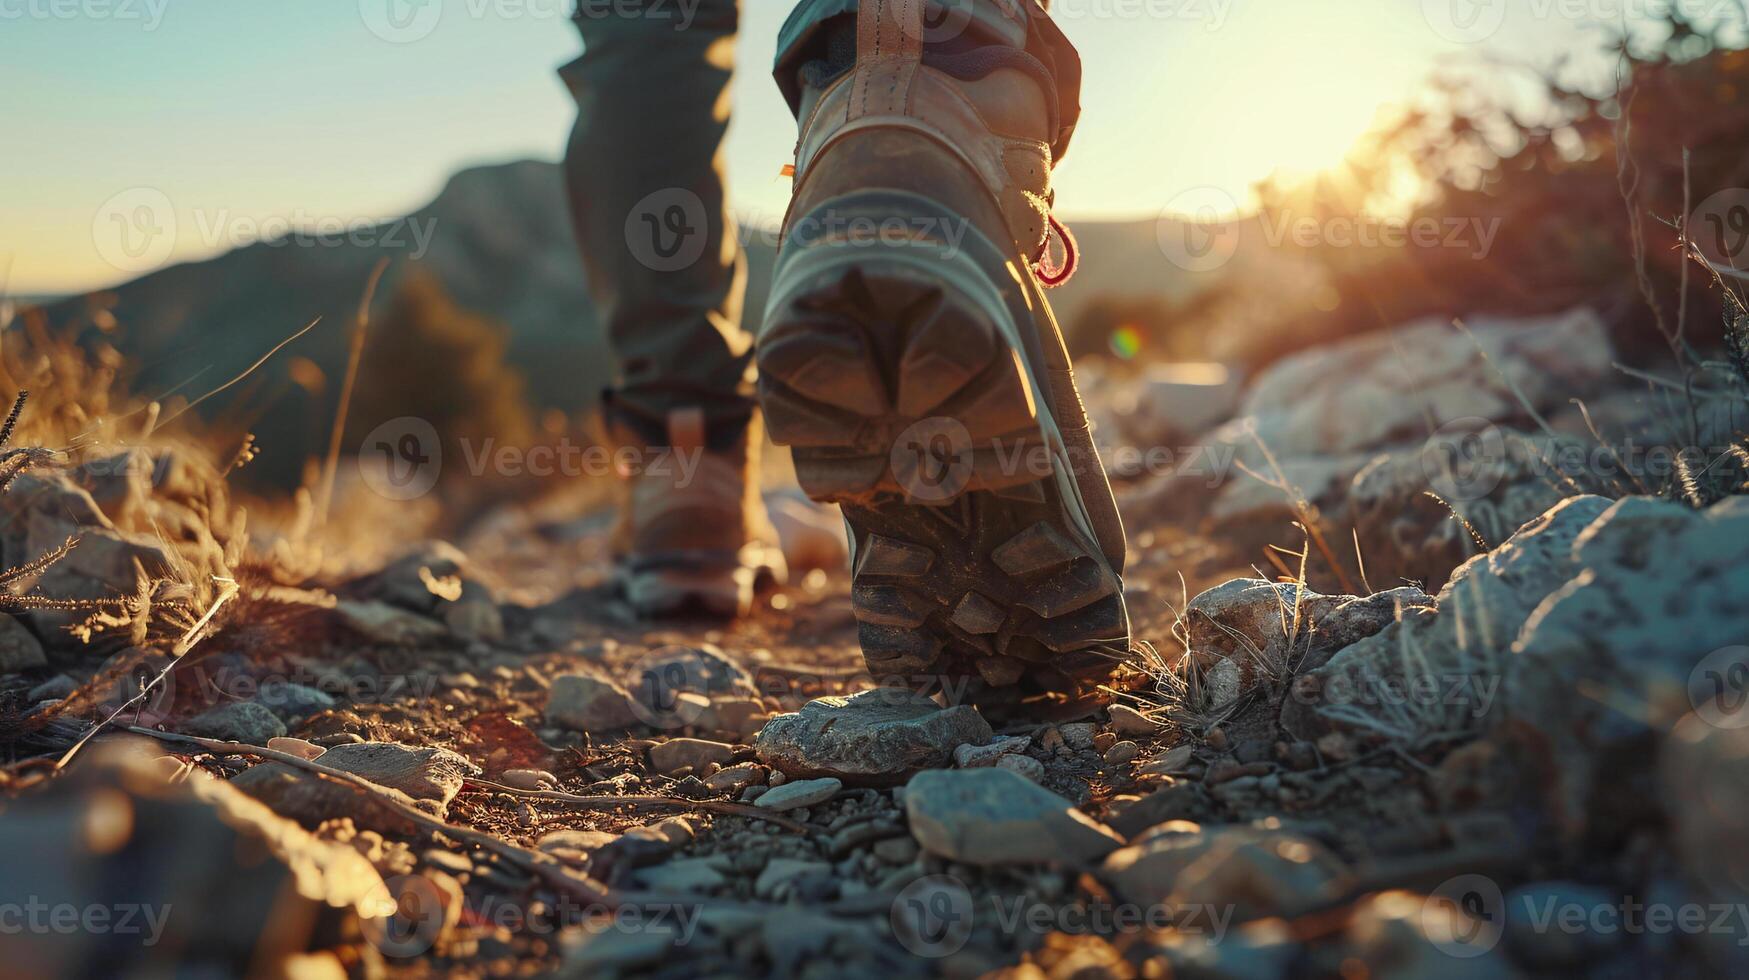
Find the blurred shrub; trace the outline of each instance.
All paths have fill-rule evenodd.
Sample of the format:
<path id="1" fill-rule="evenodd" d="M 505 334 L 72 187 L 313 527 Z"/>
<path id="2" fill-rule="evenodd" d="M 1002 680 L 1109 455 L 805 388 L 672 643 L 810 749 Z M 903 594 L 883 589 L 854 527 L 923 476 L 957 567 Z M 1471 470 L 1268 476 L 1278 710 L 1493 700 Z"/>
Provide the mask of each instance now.
<path id="1" fill-rule="evenodd" d="M 1369 137 L 1342 171 L 1310 186 L 1265 185 L 1261 190 L 1264 222 L 1309 216 L 1316 221 L 1400 207 L 1409 187 L 1407 219 L 1446 231 L 1467 225 L 1472 246 L 1484 226 L 1492 237 L 1485 252 L 1446 243 L 1396 248 L 1345 248 L 1322 242 L 1304 251 L 1324 272 L 1323 297 L 1253 331 L 1244 359 L 1266 361 L 1332 339 L 1434 315 L 1477 313 L 1530 316 L 1587 304 L 1600 309 L 1627 354 L 1663 350 L 1685 320 L 1687 343 L 1717 350 L 1722 299 L 1704 270 L 1691 269 L 1684 296 L 1679 234 L 1689 214 L 1716 192 L 1749 188 L 1749 52 L 1727 48 L 1722 27 L 1702 28 L 1672 13 L 1652 40 L 1613 39 L 1619 63 L 1616 82 L 1593 90 L 1562 82 L 1557 68 L 1530 76 L 1535 93 L 1527 100 L 1489 89 L 1477 76 L 1507 74 L 1511 66 L 1487 65 L 1441 79 L 1423 104 Z"/>
<path id="2" fill-rule="evenodd" d="M 489 439 L 496 446 L 528 447 L 535 432 L 520 373 L 506 363 L 507 330 L 503 325 L 456 305 L 434 277 L 415 267 L 402 278 L 386 312 L 371 323 L 347 427 L 345 447 L 356 447 L 379 424 L 408 415 L 430 422 L 442 440 L 443 459 L 457 463 L 443 467 L 446 481 L 468 478 L 467 458 L 481 454 Z"/>

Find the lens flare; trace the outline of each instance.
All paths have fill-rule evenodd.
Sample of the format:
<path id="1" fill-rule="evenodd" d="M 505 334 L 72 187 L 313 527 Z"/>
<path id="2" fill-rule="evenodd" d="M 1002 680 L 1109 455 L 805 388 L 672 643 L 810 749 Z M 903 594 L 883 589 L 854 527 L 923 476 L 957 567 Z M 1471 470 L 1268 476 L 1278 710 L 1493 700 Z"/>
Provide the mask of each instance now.
<path id="1" fill-rule="evenodd" d="M 1140 353 L 1143 346 L 1143 338 L 1139 329 L 1133 325 L 1125 324 L 1114 329 L 1109 340 L 1110 349 L 1114 355 L 1124 360 L 1132 360 Z"/>

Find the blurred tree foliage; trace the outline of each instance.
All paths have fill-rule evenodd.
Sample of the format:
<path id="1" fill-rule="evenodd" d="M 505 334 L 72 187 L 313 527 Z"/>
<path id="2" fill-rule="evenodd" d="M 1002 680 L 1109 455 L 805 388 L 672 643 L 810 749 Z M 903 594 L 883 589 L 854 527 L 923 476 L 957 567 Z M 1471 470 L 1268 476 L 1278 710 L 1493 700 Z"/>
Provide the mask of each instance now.
<path id="1" fill-rule="evenodd" d="M 1538 97 L 1520 101 L 1484 93 L 1474 69 L 1436 81 L 1431 100 L 1369 137 L 1342 172 L 1309 186 L 1266 185 L 1261 188 L 1264 221 L 1309 215 L 1318 221 L 1384 207 L 1406 187 L 1415 189 L 1406 220 L 1439 231 L 1440 243 L 1381 249 L 1340 247 L 1324 241 L 1306 250 L 1321 266 L 1334 297 L 1315 304 L 1297 304 L 1249 346 L 1261 361 L 1333 339 L 1427 316 L 1472 313 L 1528 315 L 1590 304 L 1604 314 L 1627 352 L 1666 346 L 1656 325 L 1668 335 L 1685 321 L 1687 343 L 1709 349 L 1720 346 L 1721 297 L 1706 270 L 1690 266 L 1685 299 L 1680 234 L 1690 214 L 1716 192 L 1749 188 L 1749 52 L 1729 47 L 1725 38 L 1743 36 L 1740 23 L 1732 19 L 1703 28 L 1672 12 L 1653 40 L 1612 37 L 1610 49 L 1619 64 L 1614 89 L 1588 92 L 1559 82 L 1560 65 L 1533 75 Z M 1477 256 L 1480 227 L 1494 236 L 1484 255 Z M 1445 240 L 1465 226 L 1469 229 L 1461 247 Z M 1507 72 L 1511 66 L 1490 66 L 1483 74 Z M 1691 228 L 1696 238 L 1717 229 Z"/>
<path id="2" fill-rule="evenodd" d="M 347 429 L 347 445 L 356 446 L 374 427 L 396 417 L 411 416 L 427 420 L 440 434 L 445 459 L 459 464 L 445 467 L 445 474 L 466 472 L 463 440 L 477 456 L 488 438 L 500 446 L 529 447 L 534 429 L 520 374 L 506 363 L 507 327 L 455 304 L 436 278 L 415 266 L 402 278 L 385 314 L 370 325 Z"/>

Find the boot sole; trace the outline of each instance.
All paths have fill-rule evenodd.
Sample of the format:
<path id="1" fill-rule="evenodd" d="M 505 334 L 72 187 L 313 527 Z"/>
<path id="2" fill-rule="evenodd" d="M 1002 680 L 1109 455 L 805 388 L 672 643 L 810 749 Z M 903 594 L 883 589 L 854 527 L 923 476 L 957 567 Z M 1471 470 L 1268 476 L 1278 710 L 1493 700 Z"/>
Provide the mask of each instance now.
<path id="1" fill-rule="evenodd" d="M 1107 676 L 1127 652 L 1129 629 L 1120 580 L 1098 547 L 1054 417 L 1037 346 L 992 278 L 991 263 L 999 253 L 964 223 L 960 246 L 919 238 L 852 242 L 791 239 L 779 264 L 757 356 L 760 398 L 773 441 L 791 447 L 799 482 L 812 499 L 840 504 L 853 534 L 853 603 L 865 660 L 876 677 L 970 676 L 992 687 L 1073 693 Z M 880 193 L 830 204 L 840 215 L 862 211 L 907 217 L 942 212 L 912 195 Z"/>

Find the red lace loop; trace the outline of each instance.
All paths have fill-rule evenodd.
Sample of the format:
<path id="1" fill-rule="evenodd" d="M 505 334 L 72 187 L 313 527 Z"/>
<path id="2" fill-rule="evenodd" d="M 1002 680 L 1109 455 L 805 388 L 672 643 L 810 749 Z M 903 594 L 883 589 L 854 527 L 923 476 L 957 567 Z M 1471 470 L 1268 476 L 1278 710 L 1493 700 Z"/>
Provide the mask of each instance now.
<path id="1" fill-rule="evenodd" d="M 1047 213 L 1047 229 L 1041 253 L 1034 266 L 1034 271 L 1041 284 L 1048 288 L 1054 288 L 1067 282 L 1074 274 L 1078 261 L 1078 248 L 1073 234 L 1052 214 Z M 1061 241 L 1064 255 L 1061 265 L 1053 263 L 1051 244 L 1053 237 Z"/>

